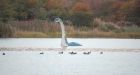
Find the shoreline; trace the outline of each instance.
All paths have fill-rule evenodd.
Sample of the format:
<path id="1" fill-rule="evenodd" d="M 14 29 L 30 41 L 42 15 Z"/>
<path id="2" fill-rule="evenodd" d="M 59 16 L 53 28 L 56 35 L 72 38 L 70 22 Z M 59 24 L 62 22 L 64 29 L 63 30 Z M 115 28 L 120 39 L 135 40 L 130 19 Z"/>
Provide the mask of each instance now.
<path id="1" fill-rule="evenodd" d="M 0 47 L 0 51 L 85 51 L 98 52 L 140 52 L 140 49 L 133 49 L 119 48 L 113 48 L 115 49 L 111 48 L 69 48 L 65 49 L 59 48 L 39 48 L 25 47 L 15 47 L 17 48 L 13 47 Z"/>

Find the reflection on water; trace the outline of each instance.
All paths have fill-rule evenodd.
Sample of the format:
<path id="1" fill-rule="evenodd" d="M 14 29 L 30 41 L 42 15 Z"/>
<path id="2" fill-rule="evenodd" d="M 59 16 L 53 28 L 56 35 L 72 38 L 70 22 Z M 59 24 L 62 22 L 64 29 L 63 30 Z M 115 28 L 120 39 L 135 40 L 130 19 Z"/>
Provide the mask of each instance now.
<path id="1" fill-rule="evenodd" d="M 69 51 L 64 51 L 64 53 L 60 55 L 58 51 L 35 51 L 4 51 L 5 55 L 2 55 L 3 52 L 1 50 L 0 55 L 0 74 L 3 75 L 139 75 L 140 73 L 140 53 L 138 52 L 105 52 L 102 54 L 99 52 L 91 52 L 91 54 L 87 55 L 83 54 L 83 52 L 81 51 L 77 52 L 77 54 L 73 55 L 69 54 Z"/>

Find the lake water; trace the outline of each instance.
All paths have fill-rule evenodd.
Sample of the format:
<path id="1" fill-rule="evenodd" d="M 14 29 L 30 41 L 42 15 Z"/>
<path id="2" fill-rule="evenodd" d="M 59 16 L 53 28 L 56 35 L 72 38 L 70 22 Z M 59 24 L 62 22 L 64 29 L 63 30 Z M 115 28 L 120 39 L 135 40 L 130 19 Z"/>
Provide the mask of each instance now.
<path id="1" fill-rule="evenodd" d="M 71 42 L 75 42 L 83 46 L 70 46 L 67 48 L 122 48 L 120 49 L 124 48 L 139 49 L 140 49 L 140 39 L 106 39 L 90 38 L 68 38 L 68 42 L 70 43 Z M 2 39 L 0 39 L 0 47 L 32 47 L 37 48 L 35 47 L 42 48 L 60 48 L 61 40 L 60 38 L 40 38 L 42 39 L 38 38 L 6 38 L 6 39 L 4 38 Z"/>
<path id="2" fill-rule="evenodd" d="M 68 54 L 68 51 L 65 51 L 64 54 L 58 54 L 58 51 L 44 51 L 44 55 L 39 53 L 43 51 L 3 51 L 7 54 L 6 55 L 2 55 L 2 52 L 0 52 L 0 75 L 140 75 L 140 52 L 105 52 L 102 54 L 101 54 L 98 52 L 93 52 L 89 55 L 84 55 L 83 52 L 78 52 L 78 54 L 74 55 Z"/>
<path id="3" fill-rule="evenodd" d="M 140 75 L 140 52 L 103 52 L 103 55 L 99 52 L 94 52 L 94 50 L 91 54 L 87 55 L 84 55 L 83 52 L 85 51 L 74 51 L 78 53 L 74 55 L 69 54 L 69 50 L 64 51 L 64 54 L 59 54 L 59 51 L 13 51 L 2 51 L 4 50 L 0 51 L 0 75 Z M 138 39 L 101 39 L 93 38 L 95 39 L 89 38 L 85 39 L 77 38 L 78 39 L 73 38 L 69 38 L 68 41 L 71 42 L 75 42 L 80 44 L 83 46 L 72 46 L 68 47 L 69 49 L 78 48 L 107 48 L 134 49 L 140 49 L 140 40 Z M 14 38 L 2 38 L 4 39 L 0 39 L 0 47 L 8 47 L 21 48 L 26 47 L 31 48 L 29 47 L 36 48 L 60 48 L 61 39 L 59 38 L 47 38 L 49 39 L 41 38 L 43 39 L 35 38 L 37 39 L 29 38 L 18 38 L 20 39 Z M 42 52 L 45 54 L 40 54 Z M 5 55 L 2 54 L 5 53 Z"/>

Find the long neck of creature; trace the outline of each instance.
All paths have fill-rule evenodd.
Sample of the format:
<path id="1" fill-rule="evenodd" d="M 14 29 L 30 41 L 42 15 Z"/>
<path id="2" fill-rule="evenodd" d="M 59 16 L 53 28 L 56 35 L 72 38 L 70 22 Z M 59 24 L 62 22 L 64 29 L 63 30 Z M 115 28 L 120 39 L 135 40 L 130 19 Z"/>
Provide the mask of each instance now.
<path id="1" fill-rule="evenodd" d="M 65 38 L 66 34 L 65 35 L 65 30 L 63 22 L 61 22 L 63 21 L 59 22 L 61 27 L 62 34 L 62 38 Z"/>

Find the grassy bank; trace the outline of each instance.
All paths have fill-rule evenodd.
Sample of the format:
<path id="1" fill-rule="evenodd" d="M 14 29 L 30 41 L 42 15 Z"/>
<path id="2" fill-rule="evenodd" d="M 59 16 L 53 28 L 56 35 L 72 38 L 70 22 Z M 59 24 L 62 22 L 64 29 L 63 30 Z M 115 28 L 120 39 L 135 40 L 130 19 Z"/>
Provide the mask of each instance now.
<path id="1" fill-rule="evenodd" d="M 65 26 L 67 34 L 67 37 L 74 38 L 106 38 L 140 38 L 140 27 L 134 26 L 121 26 L 108 22 L 104 22 L 97 20 L 98 21 L 94 20 L 92 26 L 88 27 L 84 26 L 76 26 L 68 22 L 65 22 Z M 61 37 L 61 29 L 59 24 L 53 22 L 49 22 L 45 20 L 34 20 L 32 21 L 10 21 L 7 23 L 1 23 L 0 26 L 0 37 L 6 37 L 23 38 L 56 38 Z"/>
<path id="2" fill-rule="evenodd" d="M 123 32 L 119 33 L 109 32 L 94 32 L 90 31 L 86 32 L 85 31 L 81 31 L 81 32 L 67 33 L 67 37 L 72 38 L 140 38 L 140 33 L 138 32 Z M 60 32 L 58 33 L 52 33 L 48 34 L 41 32 L 17 32 L 16 34 L 16 38 L 60 38 L 61 37 L 61 33 Z"/>

